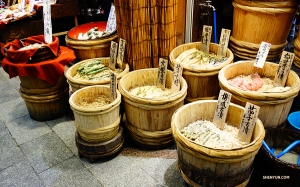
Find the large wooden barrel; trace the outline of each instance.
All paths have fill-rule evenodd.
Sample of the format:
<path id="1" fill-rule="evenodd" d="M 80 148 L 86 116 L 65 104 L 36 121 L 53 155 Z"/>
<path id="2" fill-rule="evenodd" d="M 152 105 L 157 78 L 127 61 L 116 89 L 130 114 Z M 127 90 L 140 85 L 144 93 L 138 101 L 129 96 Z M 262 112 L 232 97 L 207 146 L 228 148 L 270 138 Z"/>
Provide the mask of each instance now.
<path id="1" fill-rule="evenodd" d="M 31 118 L 38 121 L 43 121 L 52 120 L 62 116 L 66 114 L 70 109 L 68 101 L 69 97 L 69 86 L 66 81 L 66 78 L 63 74 L 54 85 L 50 84 L 49 83 L 34 76 L 19 76 L 21 82 L 20 85 L 20 89 L 19 93 L 24 100 Z"/>
<path id="2" fill-rule="evenodd" d="M 106 57 L 110 55 L 110 49 L 111 41 L 117 41 L 118 37 L 116 31 L 105 37 L 102 37 L 98 39 L 82 40 L 77 39 L 79 33 L 84 33 L 91 29 L 97 26 L 99 30 L 105 30 L 106 24 L 106 22 L 92 22 L 90 23 L 83 24 L 73 28 L 69 31 L 65 37 L 66 45 L 74 51 L 77 59 L 79 61 L 92 58 L 102 57 Z"/>
<path id="3" fill-rule="evenodd" d="M 219 72 L 219 81 L 221 88 L 228 92 L 232 93 L 232 102 L 244 106 L 248 102 L 260 106 L 260 110 L 258 116 L 263 123 L 266 128 L 275 127 L 279 126 L 283 124 L 287 117 L 294 99 L 298 95 L 300 87 L 300 81 L 299 77 L 295 72 L 291 70 L 289 74 L 287 79 L 286 86 L 292 87 L 289 91 L 281 92 L 262 92 L 243 90 L 230 84 L 229 84 L 228 80 L 236 77 L 240 75 L 249 75 L 255 72 L 253 64 L 254 64 L 254 61 L 240 61 L 226 66 Z M 268 77 L 273 79 L 275 75 L 278 68 L 278 64 L 270 62 L 265 62 L 264 67 L 259 69 L 258 74 L 263 77 Z"/>
<path id="4" fill-rule="evenodd" d="M 282 52 L 287 43 L 287 37 L 289 33 L 299 2 L 295 1 L 258 1 L 234 0 L 233 3 L 234 8 L 233 21 L 232 35 L 230 38 L 230 48 L 235 55 L 243 59 L 255 59 L 259 48 L 262 41 L 268 42 L 272 44 L 270 49 L 270 53 L 267 58 L 267 60 L 272 60 L 280 58 Z"/>
<path id="5" fill-rule="evenodd" d="M 300 67 L 300 29 L 298 29 L 298 33 L 298 35 L 294 41 L 294 52 L 295 56 L 294 59 L 294 63 L 299 69 Z M 299 21 L 299 26 L 298 28 L 300 27 L 300 23 Z"/>
<path id="6" fill-rule="evenodd" d="M 187 87 L 186 82 L 182 77 L 180 81 L 180 91 L 164 97 L 149 99 L 135 96 L 129 93 L 129 89 L 141 86 L 156 85 L 158 74 L 158 68 L 147 69 L 135 70 L 124 75 L 120 80 L 118 88 L 122 96 L 122 102 L 125 114 L 124 119 L 128 133 L 134 143 L 142 147 L 157 149 L 169 146 L 174 143 L 171 131 L 171 118 L 173 113 L 180 107 L 184 105 L 184 99 L 186 95 Z M 170 88 L 172 84 L 172 71 L 168 70 L 166 77 L 166 88 Z"/>
<path id="7" fill-rule="evenodd" d="M 185 105 L 181 107 L 173 114 L 171 123 L 173 136 L 176 142 L 178 154 L 178 167 L 181 175 L 186 182 L 192 186 L 212 186 L 216 187 L 231 186 L 246 186 L 251 176 L 253 161 L 262 144 L 265 135 L 265 131 L 262 122 L 257 118 L 250 143 L 240 148 L 223 150 L 224 149 L 216 149 L 210 148 L 196 144 L 188 140 L 180 131 L 184 127 L 195 121 L 203 119 L 210 120 L 214 114 L 217 102 L 216 100 L 196 101 Z M 243 107 L 231 103 L 229 109 L 226 121 L 239 127 L 241 123 L 244 111 Z"/>
<path id="8" fill-rule="evenodd" d="M 77 63 L 73 65 L 66 71 L 66 76 L 68 84 L 69 82 L 70 88 L 70 92 L 73 93 L 79 89 L 80 89 L 87 86 L 98 85 L 109 85 L 110 83 L 110 78 L 108 78 L 100 80 L 92 80 L 94 81 L 88 80 L 80 80 L 73 77 L 76 75 L 76 74 L 79 67 L 84 63 L 91 60 L 101 60 L 104 65 L 108 67 L 109 67 L 110 59 L 109 57 L 104 57 L 102 58 L 96 58 L 84 60 Z M 121 67 L 121 65 L 117 63 L 117 65 L 119 69 L 123 69 L 123 71 L 117 75 L 117 81 L 119 81 L 123 75 L 129 72 L 129 66 L 127 63 L 123 63 L 123 67 Z"/>
<path id="9" fill-rule="evenodd" d="M 228 59 L 224 62 L 218 66 L 212 67 L 195 67 L 183 66 L 183 70 L 182 77 L 186 80 L 188 87 L 186 99 L 185 98 L 186 102 L 192 102 L 198 100 L 212 99 L 216 99 L 220 91 L 220 87 L 218 83 L 218 74 L 221 68 L 228 64 L 233 63 L 233 53 L 227 48 L 226 56 Z M 169 56 L 170 60 L 170 65 L 173 69 L 176 63 L 177 64 L 176 58 L 183 52 L 190 49 L 195 48 L 199 50 L 201 49 L 201 42 L 194 42 L 196 43 L 191 43 L 180 45 L 172 50 Z M 217 55 L 218 48 L 218 44 L 212 43 L 211 42 L 209 51 Z"/>
<path id="10" fill-rule="evenodd" d="M 69 100 L 70 106 L 73 111 L 75 119 L 74 123 L 80 136 L 84 141 L 97 143 L 106 142 L 114 138 L 118 134 L 121 120 L 120 113 L 121 94 L 117 90 L 117 98 L 113 101 L 103 106 L 96 106 L 92 108 L 87 108 L 78 104 L 84 100 L 87 102 L 96 102 L 97 97 L 103 95 L 110 99 L 110 87 L 102 85 L 95 85 L 93 86 L 89 86 L 76 91 L 70 96 Z"/>

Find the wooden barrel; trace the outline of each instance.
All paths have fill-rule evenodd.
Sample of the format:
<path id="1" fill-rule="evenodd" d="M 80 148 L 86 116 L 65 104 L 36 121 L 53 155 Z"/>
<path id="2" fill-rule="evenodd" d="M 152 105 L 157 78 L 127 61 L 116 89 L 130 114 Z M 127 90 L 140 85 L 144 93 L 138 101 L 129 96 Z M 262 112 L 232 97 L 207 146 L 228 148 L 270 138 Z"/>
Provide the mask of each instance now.
<path id="1" fill-rule="evenodd" d="M 270 154 L 270 152 L 263 146 L 260 150 L 255 159 L 254 165 L 260 176 L 273 176 L 273 179 L 268 179 L 257 181 L 263 186 L 271 186 L 275 187 L 290 186 L 299 186 L 300 165 L 298 164 L 287 162 Z M 284 149 L 288 147 L 292 143 L 300 138 L 300 132 L 295 131 L 290 129 L 283 129 L 273 128 L 266 130 L 266 135 L 264 140 L 270 148 L 280 149 Z M 296 155 L 300 155 L 300 146 L 294 146 L 290 151 L 295 153 Z M 281 177 L 285 177 L 285 180 L 281 180 L 280 181 Z"/>
<path id="2" fill-rule="evenodd" d="M 92 81 L 88 80 L 79 80 L 73 77 L 76 75 L 76 74 L 79 67 L 84 63 L 93 59 L 88 59 L 79 62 L 73 65 L 66 71 L 66 76 L 68 84 L 69 82 L 70 88 L 70 92 L 73 93 L 79 89 L 80 89 L 87 86 L 98 85 L 109 85 L 110 83 L 110 78 L 108 78 L 101 80 L 96 80 Z M 122 68 L 121 65 L 117 63 L 117 68 L 123 69 L 123 71 L 117 75 L 117 81 L 119 81 L 123 75 L 124 75 L 129 72 L 129 65 L 124 63 Z M 101 60 L 104 65 L 105 63 L 105 66 L 109 67 L 110 59 L 109 57 L 104 57 L 100 58 L 94 58 L 94 60 Z"/>
<path id="3" fill-rule="evenodd" d="M 177 146 L 178 158 L 178 167 L 181 175 L 187 183 L 193 186 L 213 186 L 217 187 L 222 186 L 246 186 L 251 176 L 253 160 L 260 148 L 265 135 L 265 131 L 262 123 L 258 118 L 256 121 L 251 141 L 248 145 L 240 148 L 223 150 L 221 149 L 215 149 L 209 148 L 193 143 L 186 138 L 180 131 L 184 127 L 195 121 L 203 119 L 210 120 L 214 114 L 217 102 L 216 100 L 205 100 L 201 101 L 196 101 L 185 105 L 181 107 L 173 114 L 171 123 L 172 131 Z M 241 122 L 244 111 L 243 107 L 231 103 L 229 109 L 226 121 L 234 124 L 239 127 Z"/>
<path id="4" fill-rule="evenodd" d="M 82 60 L 100 57 L 106 57 L 110 55 L 110 49 L 111 41 L 117 41 L 118 37 L 116 31 L 105 37 L 102 37 L 98 39 L 82 40 L 77 39 L 79 34 L 80 33 L 84 33 L 97 26 L 99 30 L 105 30 L 106 26 L 106 22 L 102 22 L 98 21 L 100 22 L 94 22 L 83 24 L 73 28 L 69 31 L 65 37 L 66 45 L 74 51 L 77 59 L 80 61 Z"/>
<path id="5" fill-rule="evenodd" d="M 295 72 L 291 70 L 289 74 L 287 79 L 286 86 L 292 87 L 289 91 L 281 92 L 274 92 L 270 93 L 265 92 L 249 91 L 243 90 L 232 85 L 228 83 L 228 80 L 236 77 L 239 75 L 249 75 L 255 72 L 253 64 L 254 64 L 254 61 L 241 61 L 225 66 L 219 73 L 219 83 L 222 89 L 232 93 L 232 102 L 244 106 L 248 102 L 260 106 L 259 117 L 263 123 L 266 128 L 275 127 L 279 126 L 284 123 L 290 110 L 294 98 L 298 95 L 300 87 L 300 81 L 299 77 Z M 270 62 L 265 62 L 264 67 L 258 69 L 258 74 L 263 77 L 268 77 L 273 79 L 278 68 L 278 64 Z"/>
<path id="6" fill-rule="evenodd" d="M 286 40 L 290 30 L 299 2 L 293 1 L 254 1 L 238 0 L 234 0 L 232 4 L 233 4 L 234 8 L 233 21 L 232 36 L 230 38 L 232 45 L 230 43 L 230 48 L 236 56 L 245 59 L 255 59 L 256 55 L 250 55 L 253 53 L 249 53 L 242 51 L 235 47 L 236 46 L 242 47 L 248 50 L 252 51 L 257 54 L 260 45 L 262 41 L 268 42 L 272 44 L 270 51 L 274 51 L 276 53 L 272 55 L 270 54 L 267 58 L 267 60 L 272 60 L 280 57 L 283 50 L 286 44 Z"/>
<path id="7" fill-rule="evenodd" d="M 196 67 L 183 66 L 183 76 L 187 83 L 188 87 L 186 99 L 185 98 L 186 102 L 192 102 L 198 100 L 212 99 L 216 99 L 219 93 L 220 89 L 218 82 L 218 74 L 221 68 L 228 64 L 233 63 L 233 54 L 228 48 L 225 56 L 229 58 L 221 65 L 214 67 L 200 67 L 194 68 Z M 183 52 L 189 49 L 195 48 L 199 50 L 201 49 L 201 42 L 194 42 L 196 43 L 191 43 L 180 45 L 172 50 L 170 54 L 170 66 L 174 69 L 175 64 L 179 63 L 175 59 Z M 217 54 L 218 49 L 218 45 L 211 42 L 209 51 Z"/>
<path id="8" fill-rule="evenodd" d="M 102 85 L 95 85 L 93 86 L 89 86 L 76 91 L 70 97 L 69 102 L 74 114 L 75 119 L 74 123 L 80 136 L 84 141 L 98 143 L 104 142 L 109 140 L 115 137 L 119 131 L 119 127 L 121 119 L 120 114 L 121 93 L 117 90 L 117 98 L 113 101 L 106 105 L 100 107 L 88 108 L 78 105 L 78 104 L 82 99 L 88 102 L 94 101 L 99 95 L 104 95 L 110 99 L 110 87 Z"/>
<path id="9" fill-rule="evenodd" d="M 135 96 L 130 94 L 129 90 L 136 87 L 150 85 L 156 85 L 158 74 L 158 68 L 135 70 L 124 75 L 120 80 L 118 88 L 122 96 L 122 102 L 124 109 L 126 119 L 125 124 L 129 135 L 133 141 L 135 143 L 139 146 L 147 148 L 156 149 L 167 147 L 174 143 L 171 131 L 171 118 L 173 113 L 180 107 L 184 105 L 184 99 L 186 95 L 187 87 L 186 82 L 182 77 L 180 81 L 180 88 L 179 92 L 173 94 L 162 98 L 153 99 L 149 99 Z M 166 88 L 170 88 L 172 84 L 172 71 L 168 70 L 166 77 Z"/>
<path id="10" fill-rule="evenodd" d="M 298 29 L 298 35 L 294 41 L 294 55 L 295 53 L 294 63 L 299 69 L 300 67 L 300 29 Z M 297 28 L 300 28 L 300 24 L 299 22 L 299 27 Z"/>

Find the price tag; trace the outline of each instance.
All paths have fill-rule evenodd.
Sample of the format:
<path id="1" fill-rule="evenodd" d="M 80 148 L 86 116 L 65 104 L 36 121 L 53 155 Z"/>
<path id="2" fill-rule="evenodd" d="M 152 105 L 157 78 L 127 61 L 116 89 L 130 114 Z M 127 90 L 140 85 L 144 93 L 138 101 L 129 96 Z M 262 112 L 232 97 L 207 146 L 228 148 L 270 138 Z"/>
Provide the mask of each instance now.
<path id="1" fill-rule="evenodd" d="M 30 12 L 32 12 L 34 8 L 34 6 L 35 0 L 30 0 L 29 11 Z"/>
<path id="2" fill-rule="evenodd" d="M 218 128 L 223 129 L 224 129 L 225 122 L 227 115 L 232 94 L 223 90 L 220 90 L 220 91 L 216 108 L 214 115 L 213 122 Z"/>
<path id="3" fill-rule="evenodd" d="M 286 52 L 288 51 L 283 51 L 279 64 L 274 80 L 275 85 L 278 86 L 285 86 L 286 81 L 290 71 L 291 67 L 295 54 L 294 53 Z"/>
<path id="4" fill-rule="evenodd" d="M 245 108 L 241 124 L 239 130 L 238 137 L 240 140 L 245 142 L 250 143 L 256 120 L 259 112 L 260 107 L 255 105 L 248 102 L 247 101 Z"/>
<path id="5" fill-rule="evenodd" d="M 212 27 L 213 26 L 209 26 L 205 25 L 203 27 L 202 38 L 201 43 L 202 41 L 201 47 L 201 51 L 203 51 L 205 53 L 209 53 L 209 48 L 211 39 Z"/>
<path id="6" fill-rule="evenodd" d="M 158 76 L 157 81 L 157 86 L 163 90 L 165 89 L 166 76 L 167 70 L 168 61 L 165 59 L 159 58 Z"/>
<path id="7" fill-rule="evenodd" d="M 116 18 L 115 7 L 112 3 L 108 18 L 106 27 L 106 31 L 110 33 L 114 32 L 115 30 L 116 32 Z"/>
<path id="8" fill-rule="evenodd" d="M 262 42 L 261 44 L 255 60 L 254 65 L 255 67 L 259 68 L 263 68 L 265 62 L 268 55 L 268 53 L 270 49 L 271 44 L 266 42 Z"/>
<path id="9" fill-rule="evenodd" d="M 26 2 L 25 0 L 21 0 L 18 6 L 19 10 L 21 11 L 25 10 L 25 6 Z"/>
<path id="10" fill-rule="evenodd" d="M 222 29 L 221 35 L 218 48 L 217 57 L 225 57 L 226 55 L 226 53 L 228 46 L 231 30 L 226 29 Z"/>
<path id="11" fill-rule="evenodd" d="M 180 89 L 180 82 L 182 75 L 183 68 L 182 67 L 180 64 L 175 64 L 173 74 L 173 79 L 171 88 L 171 92 L 174 93 L 179 91 Z"/>
<path id="12" fill-rule="evenodd" d="M 117 90 L 116 92 L 117 88 L 117 77 L 115 73 L 113 72 L 111 72 L 110 75 L 110 99 L 112 103 L 116 98 L 117 96 Z"/>
<path id="13" fill-rule="evenodd" d="M 44 38 L 45 42 L 49 44 L 52 43 L 52 31 L 51 14 L 51 8 L 50 1 L 48 0 L 44 0 L 43 3 L 43 12 L 44 28 Z"/>
<path id="14" fill-rule="evenodd" d="M 117 59 L 117 63 L 120 65 L 122 65 L 125 51 L 125 48 L 126 40 L 125 40 L 121 38 L 120 37 L 118 52 Z"/>
<path id="15" fill-rule="evenodd" d="M 110 59 L 109 68 L 113 70 L 115 70 L 116 58 L 118 46 L 118 43 L 117 43 L 113 41 L 111 41 L 110 55 Z"/>

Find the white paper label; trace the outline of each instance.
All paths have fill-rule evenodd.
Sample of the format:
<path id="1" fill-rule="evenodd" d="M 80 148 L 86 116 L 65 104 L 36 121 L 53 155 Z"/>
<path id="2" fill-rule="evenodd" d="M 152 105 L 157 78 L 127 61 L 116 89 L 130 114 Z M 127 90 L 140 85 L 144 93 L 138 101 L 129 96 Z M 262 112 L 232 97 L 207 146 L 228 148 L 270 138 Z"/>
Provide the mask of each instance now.
<path id="1" fill-rule="evenodd" d="M 44 0 L 43 3 L 43 12 L 44 28 L 44 38 L 45 42 L 49 44 L 52 43 L 52 30 L 51 13 L 51 9 L 50 0 Z"/>
<path id="2" fill-rule="evenodd" d="M 218 48 L 217 56 L 220 57 L 225 57 L 226 55 L 226 53 L 228 46 L 231 30 L 226 29 L 222 29 L 221 35 Z"/>
<path id="3" fill-rule="evenodd" d="M 180 88 L 180 82 L 182 75 L 183 67 L 179 64 L 175 64 L 173 74 L 173 79 L 172 83 L 171 90 L 172 93 L 179 92 Z"/>
<path id="4" fill-rule="evenodd" d="M 205 25 L 203 27 L 202 38 L 201 43 L 202 41 L 201 47 L 201 51 L 203 51 L 205 53 L 209 53 L 209 48 L 211 39 L 212 27 L 213 26 L 209 26 Z"/>
<path id="5" fill-rule="evenodd" d="M 232 94 L 223 90 L 220 90 L 219 97 L 218 95 L 218 100 L 215 111 L 214 115 L 213 122 L 218 128 L 223 129 L 224 129 L 225 122 L 227 115 Z"/>
<path id="6" fill-rule="evenodd" d="M 292 63 L 294 59 L 295 54 L 290 52 L 284 51 L 283 51 L 279 64 L 274 80 L 274 82 L 276 86 L 280 86 L 284 87 L 288 76 L 291 68 Z"/>
<path id="7" fill-rule="evenodd" d="M 259 112 L 260 107 L 255 105 L 248 102 L 247 101 L 245 108 L 241 124 L 239 130 L 238 137 L 240 140 L 245 142 L 250 143 L 256 120 Z"/>
<path id="8" fill-rule="evenodd" d="M 113 41 L 111 41 L 110 56 L 110 61 L 109 65 L 110 69 L 115 70 L 116 58 L 118 46 L 118 43 L 117 43 Z"/>
<path id="9" fill-rule="evenodd" d="M 34 6 L 35 0 L 30 0 L 29 12 L 32 12 L 34 8 Z"/>
<path id="10" fill-rule="evenodd" d="M 166 76 L 167 70 L 168 60 L 160 58 L 159 59 L 158 75 L 157 80 L 157 86 L 161 88 L 163 91 L 165 88 Z"/>
<path id="11" fill-rule="evenodd" d="M 111 79 L 110 86 L 110 98 L 111 102 L 115 100 L 117 96 L 117 90 L 116 92 L 117 88 L 117 77 L 115 73 L 111 72 L 110 75 L 110 81 Z"/>
<path id="12" fill-rule="evenodd" d="M 111 33 L 115 31 L 116 31 L 116 18 L 115 7 L 112 3 L 111 7 L 107 23 L 106 30 L 107 32 Z"/>
<path id="13" fill-rule="evenodd" d="M 124 57 L 125 49 L 126 40 L 125 40 L 121 38 L 120 37 L 119 46 L 117 59 L 117 63 L 121 65 L 122 65 Z"/>
<path id="14" fill-rule="evenodd" d="M 261 44 L 255 60 L 254 65 L 255 67 L 259 68 L 263 68 L 265 62 L 268 55 L 269 49 L 270 51 L 271 44 L 266 42 L 262 42 Z"/>

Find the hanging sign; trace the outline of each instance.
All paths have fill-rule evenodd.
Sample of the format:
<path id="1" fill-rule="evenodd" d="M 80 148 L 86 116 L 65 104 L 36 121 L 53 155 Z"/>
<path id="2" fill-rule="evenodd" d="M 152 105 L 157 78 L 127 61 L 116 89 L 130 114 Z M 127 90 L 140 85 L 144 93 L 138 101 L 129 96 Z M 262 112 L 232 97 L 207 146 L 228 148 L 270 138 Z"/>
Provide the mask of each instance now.
<path id="1" fill-rule="evenodd" d="M 240 140 L 245 142 L 250 143 L 256 120 L 259 112 L 260 107 L 255 105 L 248 102 L 247 101 L 245 108 L 241 124 L 239 130 L 238 137 Z"/>
<path id="2" fill-rule="evenodd" d="M 125 40 L 121 38 L 120 37 L 118 52 L 117 59 L 117 63 L 120 65 L 122 65 L 124 57 L 125 49 L 126 40 Z"/>
<path id="3" fill-rule="evenodd" d="M 113 72 L 111 72 L 110 75 L 110 99 L 112 103 L 116 98 L 117 96 L 117 77 L 115 73 Z"/>
<path id="4" fill-rule="evenodd" d="M 221 34 L 218 48 L 217 57 L 225 57 L 226 55 L 226 53 L 228 46 L 231 30 L 227 29 L 222 29 L 222 30 Z"/>
<path id="5" fill-rule="evenodd" d="M 201 51 L 203 51 L 205 53 L 209 53 L 209 48 L 211 39 L 212 27 L 213 26 L 210 26 L 204 25 L 203 28 L 201 44 Z"/>
<path id="6" fill-rule="evenodd" d="M 163 90 L 165 90 L 165 85 L 166 79 L 167 69 L 168 61 L 166 59 L 160 58 L 159 59 L 158 75 L 157 80 L 157 86 Z"/>
<path id="7" fill-rule="evenodd" d="M 109 68 L 113 70 L 115 70 L 116 59 L 118 46 L 118 43 L 117 43 L 113 41 L 111 41 L 110 54 L 110 59 Z"/>
<path id="8" fill-rule="evenodd" d="M 49 44 L 52 43 L 52 31 L 51 14 L 51 9 L 50 0 L 44 0 L 43 3 L 43 12 L 44 28 L 44 38 L 45 42 Z"/>
<path id="9" fill-rule="evenodd" d="M 172 83 L 171 90 L 172 93 L 179 92 L 180 88 L 180 81 L 182 76 L 183 66 L 182 68 L 181 64 L 175 64 L 173 74 L 173 79 Z"/>
<path id="10" fill-rule="evenodd" d="M 284 87 L 288 76 L 291 68 L 292 63 L 294 59 L 295 54 L 290 52 L 284 51 L 283 51 L 279 64 L 274 80 L 274 84 L 277 86 L 281 86 Z"/>
<path id="11" fill-rule="evenodd" d="M 219 97 L 218 95 L 218 100 L 215 111 L 214 115 L 213 122 L 219 129 L 224 129 L 225 122 L 227 115 L 232 94 L 223 90 L 220 90 Z"/>

